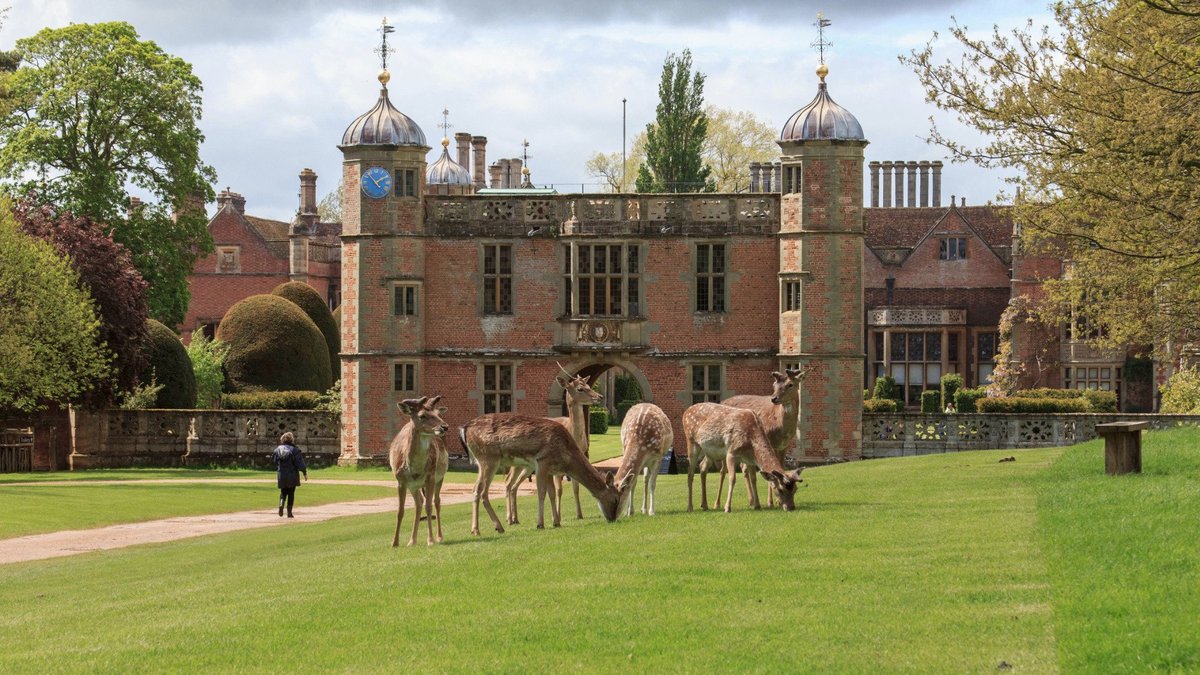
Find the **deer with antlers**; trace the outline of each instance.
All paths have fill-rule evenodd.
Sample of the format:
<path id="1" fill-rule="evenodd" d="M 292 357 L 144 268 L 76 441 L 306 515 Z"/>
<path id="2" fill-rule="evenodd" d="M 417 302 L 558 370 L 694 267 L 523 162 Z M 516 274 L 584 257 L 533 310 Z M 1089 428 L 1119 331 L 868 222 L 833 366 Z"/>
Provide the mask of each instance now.
<path id="1" fill-rule="evenodd" d="M 397 481 L 398 503 L 396 527 L 391 547 L 398 547 L 406 500 L 406 492 L 411 490 L 415 504 L 415 512 L 412 531 L 408 545 L 415 544 L 423 502 L 429 530 L 427 544 L 433 545 L 433 520 L 437 520 L 437 541 L 442 542 L 440 491 L 448 464 L 448 452 L 443 438 L 448 428 L 441 416 L 447 408 L 437 406 L 440 396 L 405 399 L 397 404 L 400 412 L 409 419 L 392 441 L 389 448 L 389 464 Z"/>
<path id="2" fill-rule="evenodd" d="M 659 406 L 649 403 L 640 403 L 630 407 L 625 416 L 620 432 L 623 449 L 622 460 L 614 481 L 623 486 L 629 476 L 628 493 L 622 493 L 622 500 L 628 500 L 628 515 L 632 515 L 638 473 L 646 472 L 641 512 L 654 516 L 654 498 L 659 464 L 673 442 L 673 430 L 668 418 Z"/>
<path id="3" fill-rule="evenodd" d="M 783 372 L 772 372 L 773 390 L 770 396 L 744 395 L 734 396 L 722 401 L 722 405 L 749 410 L 758 418 L 768 439 L 778 459 L 782 462 L 789 448 L 795 439 L 799 415 L 799 386 L 810 371 L 807 367 L 799 369 L 787 369 Z M 752 484 L 748 488 L 757 495 L 754 473 L 750 471 L 747 475 Z M 718 495 L 721 491 L 726 473 L 722 466 Z M 774 506 L 774 493 L 768 491 L 769 506 Z"/>
<path id="4" fill-rule="evenodd" d="M 693 481 L 694 469 L 699 459 L 704 459 L 706 465 L 710 462 L 723 461 L 725 470 L 731 474 L 724 510 L 730 513 L 735 480 L 732 476 L 738 465 L 743 465 L 748 474 L 756 467 L 770 484 L 779 503 L 786 512 L 794 509 L 794 495 L 802 469 L 786 472 L 768 441 L 762 426 L 753 412 L 716 403 L 697 403 L 685 410 L 682 420 L 689 457 L 689 512 L 693 507 Z M 704 482 L 705 476 L 702 469 L 702 509 L 707 509 L 707 499 Z M 757 494 L 750 490 L 751 507 L 760 508 Z M 748 491 L 751 483 L 747 477 Z"/>
<path id="5" fill-rule="evenodd" d="M 589 456 L 590 436 L 586 407 L 602 402 L 602 396 L 592 388 L 585 378 L 572 375 L 559 364 L 562 373 L 556 377 L 557 383 L 563 388 L 565 401 L 568 408 L 568 417 L 549 418 L 564 426 L 570 433 L 585 457 Z M 516 493 L 519 486 L 534 471 L 530 465 L 511 466 L 506 477 L 506 519 L 509 525 L 518 524 Z M 563 476 L 558 474 L 554 476 L 554 488 L 557 499 L 552 501 L 552 506 L 561 509 L 563 493 Z M 577 520 L 583 517 L 578 483 L 572 481 Z"/>
<path id="6" fill-rule="evenodd" d="M 478 465 L 479 473 L 474 489 L 471 533 L 479 536 L 479 508 L 481 500 L 498 533 L 503 533 L 504 529 L 490 502 L 488 490 L 498 468 L 502 466 L 534 466 L 538 496 L 538 529 L 544 529 L 544 500 L 550 494 L 554 527 L 561 526 L 559 510 L 556 505 L 552 477 L 557 474 L 565 474 L 588 490 L 596 499 L 603 515 L 610 522 L 617 518 L 621 488 L 614 486 L 611 474 L 602 474 L 593 467 L 564 426 L 549 419 L 510 413 L 494 413 L 477 417 L 461 428 L 460 434 L 464 444 Z"/>

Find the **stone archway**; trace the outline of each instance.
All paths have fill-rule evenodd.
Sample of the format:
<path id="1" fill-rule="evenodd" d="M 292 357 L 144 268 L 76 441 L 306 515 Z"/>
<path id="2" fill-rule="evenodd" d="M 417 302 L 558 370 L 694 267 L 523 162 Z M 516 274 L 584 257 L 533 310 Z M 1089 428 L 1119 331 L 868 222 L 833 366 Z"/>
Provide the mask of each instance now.
<path id="1" fill-rule="evenodd" d="M 594 384 L 601 375 L 613 367 L 620 368 L 635 378 L 642 393 L 642 401 L 654 403 L 654 394 L 649 382 L 644 373 L 632 362 L 618 355 L 608 355 L 597 357 L 582 355 L 580 357 L 571 359 L 560 365 L 573 375 L 580 375 L 586 378 L 590 384 Z M 547 417 L 553 417 L 566 415 L 563 390 L 556 380 L 551 385 L 547 402 Z"/>

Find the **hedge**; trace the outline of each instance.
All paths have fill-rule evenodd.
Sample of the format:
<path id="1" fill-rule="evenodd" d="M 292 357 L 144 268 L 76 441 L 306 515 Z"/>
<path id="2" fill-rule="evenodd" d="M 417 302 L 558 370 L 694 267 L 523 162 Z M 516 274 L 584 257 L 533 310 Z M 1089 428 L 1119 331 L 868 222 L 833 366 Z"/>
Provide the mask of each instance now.
<path id="1" fill-rule="evenodd" d="M 321 332 L 327 346 L 332 376 L 335 380 L 340 378 L 340 325 L 330 311 L 326 302 L 314 288 L 302 282 L 286 282 L 276 287 L 271 293 L 288 300 L 297 305 L 314 323 Z"/>
<path id="2" fill-rule="evenodd" d="M 1055 400 L 1085 400 L 1088 405 L 1088 412 L 1117 412 L 1117 398 L 1115 392 L 1090 389 L 1061 389 L 1039 388 L 1014 392 L 1013 397 L 1036 399 Z"/>
<path id="3" fill-rule="evenodd" d="M 225 364 L 228 390 L 232 392 L 249 391 L 327 391 L 333 383 L 327 342 L 315 323 L 293 302 L 275 295 L 254 295 L 233 305 L 220 323 L 216 337 L 230 345 Z"/>
<path id="4" fill-rule="evenodd" d="M 281 391 L 277 392 L 254 392 L 232 393 L 222 394 L 221 401 L 223 409 L 244 410 L 252 409 L 273 410 L 311 410 L 316 409 L 320 401 L 321 393 L 314 391 Z"/>
<path id="5" fill-rule="evenodd" d="M 882 399 L 888 399 L 896 401 L 898 405 L 902 405 L 903 399 L 902 389 L 891 376 L 885 375 L 877 378 L 875 381 L 873 398 L 877 400 Z"/>
<path id="6" fill-rule="evenodd" d="M 943 404 L 955 401 L 957 392 L 963 388 L 964 384 L 964 379 L 960 374 L 954 373 L 949 373 L 942 376 L 940 381 L 941 387 L 941 400 Z"/>
<path id="7" fill-rule="evenodd" d="M 972 389 L 961 389 L 956 392 L 954 401 L 957 413 L 973 413 L 978 412 L 977 405 L 978 400 L 986 397 L 986 389 L 982 387 Z"/>
<path id="8" fill-rule="evenodd" d="M 152 407 L 164 409 L 192 409 L 196 401 L 196 383 L 192 363 L 186 349 L 175 332 L 163 324 L 153 319 L 148 319 L 146 323 L 147 339 L 142 348 L 146 361 L 146 366 L 140 375 L 139 380 L 142 384 L 149 384 L 152 378 L 157 385 L 162 385 Z"/>
<path id="9" fill-rule="evenodd" d="M 938 413 L 942 412 L 941 399 L 941 393 L 937 390 L 927 390 L 922 392 L 921 397 L 921 413 Z"/>
<path id="10" fill-rule="evenodd" d="M 893 413 L 898 411 L 899 407 L 897 401 L 890 399 L 868 399 L 863 402 L 863 412 L 874 413 Z"/>
<path id="11" fill-rule="evenodd" d="M 1090 411 L 1090 406 L 1084 398 L 1029 398 L 1010 396 L 1008 397 L 986 398 L 979 400 L 977 404 L 979 412 L 986 413 L 1081 413 Z"/>
<path id="12" fill-rule="evenodd" d="M 616 413 L 617 411 L 615 422 L 619 424 L 623 423 L 625 417 L 629 409 L 642 401 L 636 400 L 622 400 L 616 404 Z"/>
<path id="13" fill-rule="evenodd" d="M 589 414 L 589 434 L 603 434 L 607 433 L 609 426 L 609 418 L 607 409 L 600 405 L 591 407 Z"/>

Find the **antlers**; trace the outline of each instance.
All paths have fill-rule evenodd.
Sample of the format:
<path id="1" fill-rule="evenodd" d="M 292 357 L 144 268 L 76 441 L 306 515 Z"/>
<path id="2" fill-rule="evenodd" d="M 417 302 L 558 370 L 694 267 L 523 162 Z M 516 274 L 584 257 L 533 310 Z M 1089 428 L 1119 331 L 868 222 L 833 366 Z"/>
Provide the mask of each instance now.
<path id="1" fill-rule="evenodd" d="M 778 371 L 772 372 L 773 378 L 777 381 L 781 381 L 786 378 L 794 379 L 799 381 L 804 379 L 813 369 L 813 367 L 802 367 L 798 369 L 787 369 L 782 373 Z"/>

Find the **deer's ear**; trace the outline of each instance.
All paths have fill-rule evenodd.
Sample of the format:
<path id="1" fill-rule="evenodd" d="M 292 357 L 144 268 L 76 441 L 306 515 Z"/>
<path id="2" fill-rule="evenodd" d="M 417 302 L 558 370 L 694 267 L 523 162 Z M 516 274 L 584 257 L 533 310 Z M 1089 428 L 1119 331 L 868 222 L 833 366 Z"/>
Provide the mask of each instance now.
<path id="1" fill-rule="evenodd" d="M 765 481 L 766 480 L 770 481 L 773 480 L 773 476 L 765 471 L 760 470 L 759 473 Z"/>
<path id="2" fill-rule="evenodd" d="M 614 474 L 610 472 L 605 472 L 605 482 L 607 487 L 614 487 Z"/>
<path id="3" fill-rule="evenodd" d="M 631 472 L 625 476 L 618 487 L 618 491 L 622 492 L 626 491 L 636 476 L 633 472 Z"/>
<path id="4" fill-rule="evenodd" d="M 781 381 L 787 378 L 784 374 L 777 371 L 770 373 L 775 381 Z"/>
<path id="5" fill-rule="evenodd" d="M 796 482 L 802 482 L 801 474 L 804 468 L 799 468 L 789 472 L 788 476 Z"/>
<path id="6" fill-rule="evenodd" d="M 421 403 L 412 399 L 406 399 L 397 403 L 398 409 L 403 413 L 410 416 L 414 414 Z"/>
<path id="7" fill-rule="evenodd" d="M 789 369 L 785 372 L 788 376 L 794 379 L 804 372 L 800 369 Z"/>
<path id="8" fill-rule="evenodd" d="M 428 408 L 432 409 L 436 406 L 438 402 L 442 397 L 441 395 L 435 396 L 425 404 Z"/>
<path id="9" fill-rule="evenodd" d="M 570 380 L 561 374 L 556 376 L 556 381 L 561 387 L 566 388 L 570 384 Z"/>
<path id="10" fill-rule="evenodd" d="M 777 470 L 772 470 L 771 475 L 776 479 L 774 480 L 780 481 L 784 480 L 785 476 L 783 473 Z"/>

